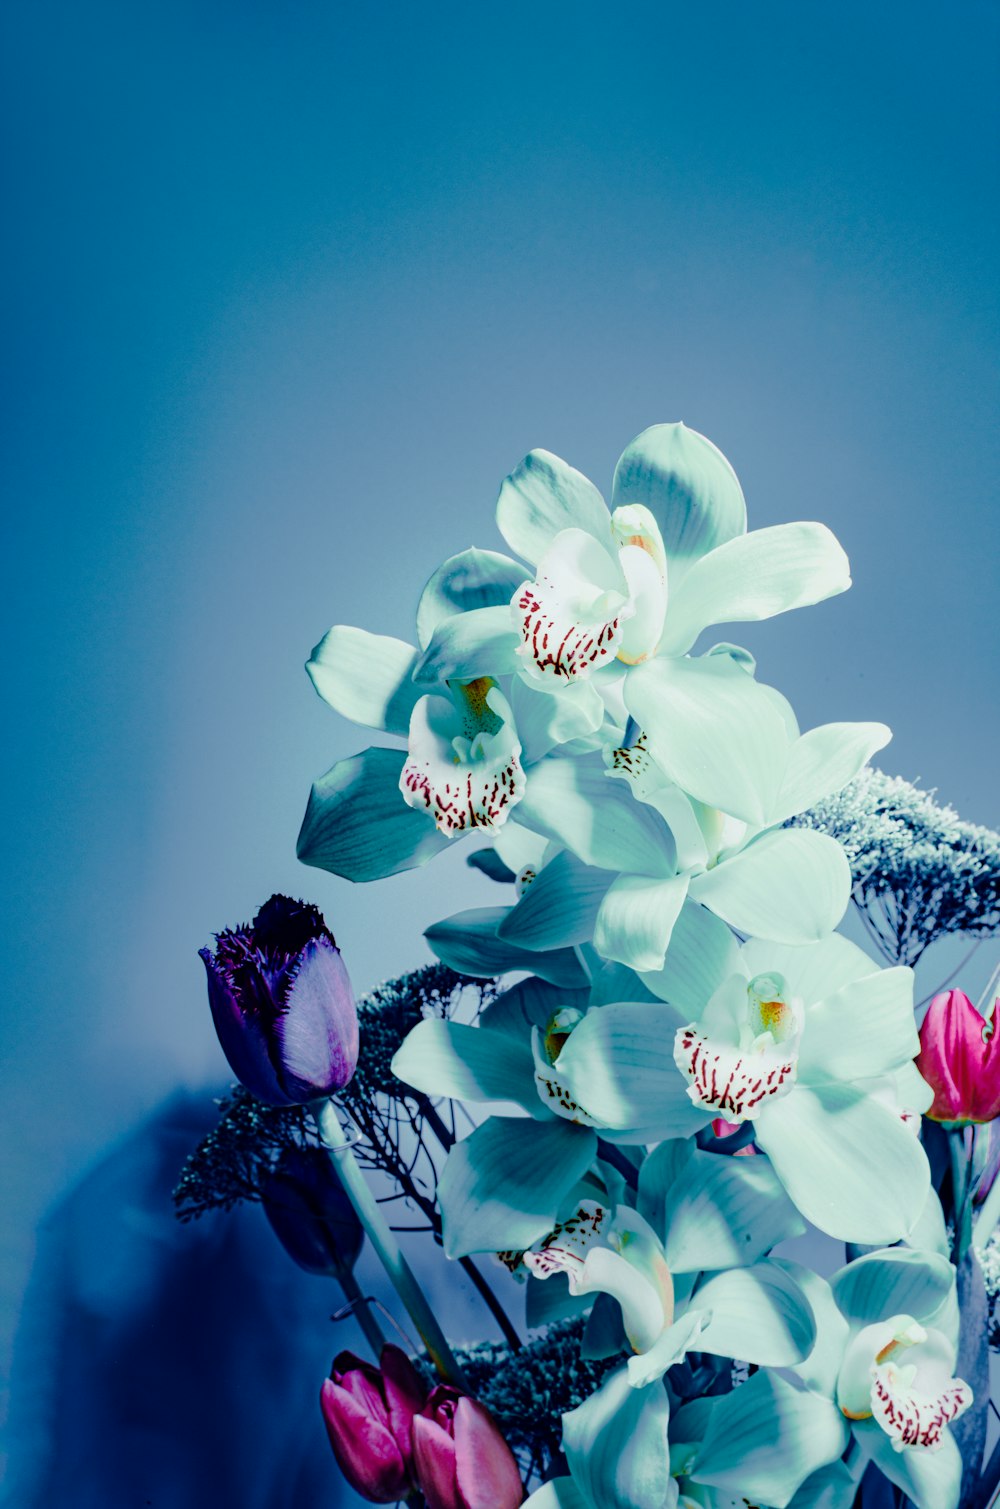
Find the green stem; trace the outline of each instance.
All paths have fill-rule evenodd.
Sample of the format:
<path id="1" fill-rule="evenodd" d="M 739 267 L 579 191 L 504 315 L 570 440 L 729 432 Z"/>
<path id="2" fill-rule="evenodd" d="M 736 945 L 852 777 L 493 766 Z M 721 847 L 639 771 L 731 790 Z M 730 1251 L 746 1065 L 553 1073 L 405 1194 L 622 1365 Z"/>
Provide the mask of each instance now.
<path id="1" fill-rule="evenodd" d="M 346 1270 L 337 1280 L 351 1309 L 351 1313 L 357 1321 L 377 1362 L 380 1358 L 382 1349 L 386 1342 L 386 1338 L 367 1301 L 353 1273 Z"/>
<path id="2" fill-rule="evenodd" d="M 346 1192 L 369 1238 L 425 1346 L 428 1354 L 439 1375 L 447 1382 L 466 1391 L 467 1385 L 437 1321 L 396 1239 L 378 1205 L 355 1158 L 341 1126 L 336 1106 L 332 1100 L 316 1103 L 314 1110 L 322 1142 L 335 1164 Z"/>

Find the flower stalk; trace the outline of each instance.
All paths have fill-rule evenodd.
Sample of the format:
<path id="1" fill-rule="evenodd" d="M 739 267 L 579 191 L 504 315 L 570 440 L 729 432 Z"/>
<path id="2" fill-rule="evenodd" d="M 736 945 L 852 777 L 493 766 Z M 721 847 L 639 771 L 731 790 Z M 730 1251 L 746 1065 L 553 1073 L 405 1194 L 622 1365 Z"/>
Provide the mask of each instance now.
<path id="1" fill-rule="evenodd" d="M 434 1367 L 443 1380 L 458 1388 L 467 1387 L 446 1339 L 396 1239 L 380 1209 L 358 1165 L 342 1127 L 334 1100 L 317 1102 L 314 1109 L 321 1142 L 335 1162 L 344 1188 L 371 1242 L 424 1344 Z"/>

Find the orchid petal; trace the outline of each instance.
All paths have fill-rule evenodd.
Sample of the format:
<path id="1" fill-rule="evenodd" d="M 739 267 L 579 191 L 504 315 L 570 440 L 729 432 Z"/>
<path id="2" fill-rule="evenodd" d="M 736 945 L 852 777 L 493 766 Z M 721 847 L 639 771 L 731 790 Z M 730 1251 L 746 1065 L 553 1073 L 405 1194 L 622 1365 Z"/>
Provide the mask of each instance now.
<path id="1" fill-rule="evenodd" d="M 799 1058 L 799 1082 L 808 1083 L 821 1078 L 835 1078 L 849 1082 L 871 1078 L 910 1063 L 919 1050 L 919 1039 L 913 1019 L 913 972 L 909 968 L 893 966 L 846 985 L 807 1010 Z"/>
<path id="2" fill-rule="evenodd" d="M 778 972 L 784 977 L 788 997 L 799 997 L 807 1008 L 845 987 L 872 975 L 878 967 L 862 949 L 838 933 L 814 942 L 797 945 L 789 945 L 751 938 L 741 947 L 742 965 L 749 979 L 758 974 Z"/>
<path id="3" fill-rule="evenodd" d="M 509 610 L 502 606 L 478 608 L 440 620 L 413 671 L 414 681 L 425 688 L 429 684 L 488 676 L 497 677 L 517 670 L 517 635 L 511 626 Z"/>
<path id="4" fill-rule="evenodd" d="M 693 564 L 677 590 L 672 595 L 660 652 L 678 656 L 689 650 L 704 629 L 711 625 L 763 620 L 795 608 L 815 604 L 848 589 L 851 584 L 849 564 L 846 555 L 831 531 L 821 523 L 794 522 L 753 531 L 719 545 Z"/>
<path id="5" fill-rule="evenodd" d="M 805 1478 L 841 1456 L 850 1438 L 847 1423 L 833 1403 L 791 1383 L 774 1372 L 763 1370 L 713 1405 L 708 1427 L 690 1470 L 698 1483 L 730 1489 L 779 1509 L 785 1509 Z"/>
<path id="6" fill-rule="evenodd" d="M 522 799 L 526 780 L 520 761 L 521 750 L 510 709 L 499 690 L 487 677 L 454 689 L 452 697 L 422 696 L 411 713 L 407 756 L 398 785 L 404 801 L 418 811 L 426 811 L 448 839 L 476 828 L 495 833 L 506 821 L 511 809 Z"/>
<path id="7" fill-rule="evenodd" d="M 533 976 L 519 982 L 492 1000 L 484 1009 L 479 1019 L 479 1027 L 513 1037 L 520 1043 L 530 1044 L 532 1027 L 537 1027 L 543 1030 L 558 1010 L 564 1007 L 576 1008 L 584 1012 L 588 1003 L 588 993 L 585 989 L 573 990 L 555 986 Z"/>
<path id="8" fill-rule="evenodd" d="M 948 1259 L 935 1253 L 917 1252 L 907 1248 L 895 1248 L 862 1256 L 839 1270 L 831 1279 L 831 1288 L 840 1310 L 855 1328 L 871 1325 L 897 1314 L 908 1314 L 921 1324 L 930 1324 L 937 1319 L 953 1294 L 955 1283 L 955 1271 Z"/>
<path id="9" fill-rule="evenodd" d="M 852 1086 L 831 1084 L 797 1087 L 786 1097 L 769 1101 L 758 1118 L 756 1140 L 769 1156 L 781 1181 L 805 1218 L 832 1236 L 858 1243 L 886 1243 L 901 1240 L 919 1217 L 929 1188 L 929 1168 L 922 1147 L 892 1109 Z"/>
<path id="10" fill-rule="evenodd" d="M 836 927 L 846 911 L 851 891 L 851 872 L 843 847 L 831 837 L 805 828 L 768 831 L 743 850 L 691 881 L 690 897 L 707 906 L 740 931 L 797 945 L 822 938 Z"/>
<path id="11" fill-rule="evenodd" d="M 446 1256 L 454 1258 L 474 1252 L 524 1249 L 553 1228 L 561 1202 L 591 1164 L 596 1151 L 596 1136 L 591 1130 L 557 1119 L 541 1123 L 527 1118 L 507 1118 L 493 1116 L 451 1149 L 438 1188 Z"/>
<path id="12" fill-rule="evenodd" d="M 428 1017 L 412 1029 L 392 1059 L 391 1072 L 406 1085 L 426 1094 L 473 1101 L 507 1100 L 515 1102 L 532 1114 L 540 1110 L 534 1084 L 532 1057 L 527 1039 L 521 1041 L 476 1027 Z"/>
<path id="13" fill-rule="evenodd" d="M 746 507 L 740 484 L 729 462 L 709 440 L 680 422 L 651 425 L 628 445 L 616 465 L 611 506 L 615 509 L 635 504 L 647 506 L 658 524 L 669 563 L 671 590 L 690 564 L 724 542 L 746 532 Z"/>
<path id="14" fill-rule="evenodd" d="M 808 809 L 821 800 L 842 790 L 859 772 L 875 752 L 883 748 L 892 738 L 891 730 L 885 724 L 841 722 L 822 725 L 807 732 L 792 744 L 783 780 L 770 815 L 770 822 L 781 822 Z"/>
<path id="15" fill-rule="evenodd" d="M 605 716 L 605 704 L 592 680 L 581 680 L 550 690 L 542 682 L 519 676 L 513 680 L 511 695 L 514 716 L 527 760 L 534 764 L 558 746 L 574 740 L 588 738 L 602 728 Z"/>
<path id="16" fill-rule="evenodd" d="M 628 1360 L 627 1364 L 629 1381 L 633 1388 L 644 1388 L 660 1379 L 669 1368 L 682 1359 L 689 1349 L 703 1350 L 696 1345 L 709 1317 L 702 1311 L 689 1311 L 662 1333 L 648 1350 Z"/>
<path id="17" fill-rule="evenodd" d="M 710 1275 L 696 1290 L 690 1305 L 711 1315 L 697 1343 L 700 1350 L 766 1367 L 784 1367 L 800 1362 L 810 1353 L 816 1338 L 816 1327 L 810 1304 L 789 1272 L 767 1261 Z"/>
<path id="18" fill-rule="evenodd" d="M 560 1477 L 549 1481 L 533 1492 L 524 1504 L 523 1509 L 592 1509 L 592 1503 L 570 1477 Z"/>
<path id="19" fill-rule="evenodd" d="M 417 657 L 413 647 L 395 638 L 372 634 L 352 626 L 339 625 L 332 627 L 312 652 L 305 667 L 317 692 L 332 708 L 354 722 L 391 733 L 406 736 L 413 706 L 421 693 L 411 680 Z"/>
<path id="20" fill-rule="evenodd" d="M 537 952 L 519 947 L 498 937 L 497 929 L 512 909 L 501 907 L 472 909 L 458 913 L 426 929 L 424 935 L 432 949 L 441 961 L 459 972 L 482 978 L 517 969 L 529 970 L 555 985 L 576 989 L 587 983 L 584 972 L 572 949 L 561 949 L 549 952 Z"/>
<path id="21" fill-rule="evenodd" d="M 550 452 L 537 448 L 529 453 L 502 484 L 496 508 L 496 519 L 499 530 L 512 550 L 532 563 L 538 562 L 556 535 L 569 528 L 576 527 L 586 530 L 599 540 L 611 542 L 610 513 L 599 491 L 584 475 Z"/>
<path id="22" fill-rule="evenodd" d="M 602 901 L 612 882 L 608 871 L 586 865 L 568 851 L 562 851 L 542 868 L 498 928 L 498 937 L 523 947 L 535 949 L 569 946 L 590 940 Z"/>
<path id="23" fill-rule="evenodd" d="M 739 945 L 727 924 L 706 908 L 689 899 L 684 903 L 674 927 L 664 968 L 658 971 L 642 973 L 643 983 L 658 997 L 672 1005 L 683 1019 L 698 1017 L 721 983 L 741 970 Z"/>
<path id="24" fill-rule="evenodd" d="M 794 1372 L 809 1388 L 831 1399 L 835 1398 L 844 1352 L 850 1336 L 850 1328 L 836 1303 L 829 1283 L 811 1269 L 787 1259 L 772 1258 L 772 1262 L 781 1266 L 795 1279 L 810 1304 L 816 1324 L 815 1344 L 805 1359 L 795 1365 Z"/>
<path id="25" fill-rule="evenodd" d="M 675 1509 L 678 1488 L 670 1475 L 667 1435 L 669 1408 L 666 1392 L 660 1389 L 632 1389 L 626 1367 L 613 1372 L 583 1404 L 563 1416 L 563 1447 L 574 1479 L 592 1503 L 602 1509 Z"/>
<path id="26" fill-rule="evenodd" d="M 607 1126 L 623 1130 L 656 1128 L 657 1137 L 643 1136 L 642 1142 L 692 1134 L 709 1118 L 690 1104 L 685 1084 L 673 1061 L 673 1039 L 679 1020 L 672 1008 L 658 1003 L 620 1003 L 591 1009 L 569 1037 L 556 1062 L 558 1077 L 573 1099 Z"/>
<path id="27" fill-rule="evenodd" d="M 619 875 L 600 900 L 593 926 L 594 947 L 603 958 L 622 963 L 636 971 L 656 971 L 662 968 L 673 928 L 688 893 L 688 877 L 678 876 L 665 880 L 632 875 Z"/>
<path id="28" fill-rule="evenodd" d="M 623 622 L 634 615 L 635 607 L 629 595 L 628 583 L 617 555 L 584 530 L 572 527 L 557 536 L 537 566 L 535 579 L 524 582 L 511 598 L 510 611 L 521 641 L 517 651 L 522 669 L 551 687 L 570 683 L 614 662 L 621 642 Z"/>
<path id="29" fill-rule="evenodd" d="M 662 1298 L 653 1283 L 621 1254 L 604 1246 L 595 1246 L 587 1254 L 579 1274 L 571 1275 L 570 1288 L 578 1293 L 604 1293 L 613 1297 L 621 1307 L 624 1328 L 631 1345 L 638 1351 L 647 1351 L 660 1335 L 666 1323 Z"/>
<path id="30" fill-rule="evenodd" d="M 422 865 L 448 845 L 448 839 L 436 829 L 432 818 L 407 806 L 400 795 L 399 780 L 406 757 L 405 751 L 373 748 L 336 764 L 313 785 L 296 847 L 299 860 L 353 881 L 375 880 Z"/>
<path id="31" fill-rule="evenodd" d="M 470 548 L 450 557 L 433 574 L 424 588 L 417 608 L 416 621 L 418 640 L 422 649 L 426 649 L 436 629 L 446 618 L 478 608 L 507 606 L 512 594 L 524 578 L 523 566 L 509 557 L 493 551 Z"/>
<path id="32" fill-rule="evenodd" d="M 585 863 L 610 870 L 665 877 L 673 875 L 675 854 L 672 837 L 662 818 L 648 806 L 635 800 L 623 782 L 609 780 L 598 756 L 580 759 L 550 758 L 531 769 L 526 793 L 517 810 L 517 822 L 568 847 Z"/>
<path id="33" fill-rule="evenodd" d="M 738 1158 L 695 1150 L 679 1172 L 663 1204 L 666 1220 L 664 1248 L 671 1273 L 705 1271 L 754 1264 L 779 1242 L 802 1233 L 806 1227 L 766 1158 Z M 650 1176 L 646 1174 L 649 1158 L 642 1169 L 648 1199 Z M 746 1353 L 734 1352 L 744 1360 L 750 1360 Z"/>
<path id="34" fill-rule="evenodd" d="M 655 659 L 630 671 L 624 695 L 629 711 L 648 739 L 650 753 L 668 777 L 693 797 L 728 814 L 758 825 L 767 822 L 784 774 L 789 742 L 783 719 L 766 690 L 728 656 L 711 656 L 696 660 Z"/>
<path id="35" fill-rule="evenodd" d="M 918 1509 L 958 1509 L 963 1467 L 959 1449 L 950 1431 L 945 1429 L 939 1448 L 935 1450 L 915 1449 L 896 1451 L 889 1437 L 873 1419 L 859 1422 L 854 1426 L 859 1444 L 889 1480 L 899 1486 Z"/>

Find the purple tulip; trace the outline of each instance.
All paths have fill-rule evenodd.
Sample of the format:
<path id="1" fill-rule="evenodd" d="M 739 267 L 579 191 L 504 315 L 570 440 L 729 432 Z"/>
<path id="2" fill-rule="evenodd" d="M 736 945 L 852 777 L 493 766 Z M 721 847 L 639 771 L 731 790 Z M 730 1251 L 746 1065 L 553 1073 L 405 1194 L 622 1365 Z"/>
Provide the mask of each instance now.
<path id="1" fill-rule="evenodd" d="M 424 1403 L 426 1390 L 412 1363 L 398 1347 L 386 1344 L 381 1355 L 381 1371 L 346 1351 L 336 1357 L 331 1377 L 323 1383 L 321 1406 L 333 1453 L 349 1485 L 370 1502 L 386 1504 L 408 1497 L 415 1488 L 412 1447 L 413 1419 Z"/>
<path id="2" fill-rule="evenodd" d="M 934 996 L 920 1028 L 920 1052 L 916 1060 L 917 1067 L 934 1092 L 934 1101 L 927 1114 L 931 1119 L 942 1122 L 988 1122 L 1000 1115 L 1000 1039 L 996 1031 L 996 1002 L 985 1020 L 962 990 L 953 989 Z"/>
<path id="3" fill-rule="evenodd" d="M 252 1095 L 274 1107 L 303 1103 L 341 1090 L 353 1077 L 358 1055 L 358 1022 L 351 985 L 340 952 L 317 907 L 276 894 L 260 909 L 252 925 L 217 934 L 216 951 L 199 950 L 207 970 L 209 998 L 216 1031 L 232 1070 Z"/>
<path id="4" fill-rule="evenodd" d="M 418 1480 L 429 1509 L 516 1509 L 523 1501 L 523 1490 L 517 1463 L 492 1416 L 481 1404 L 451 1387 L 443 1385 L 434 1388 L 413 1424 L 413 1455 Z"/>
<path id="5" fill-rule="evenodd" d="M 364 1241 L 364 1231 L 328 1154 L 322 1148 L 290 1146 L 284 1149 L 261 1189 L 261 1201 L 269 1223 L 289 1255 L 307 1272 L 336 1277 L 349 1275 L 353 1270 Z"/>

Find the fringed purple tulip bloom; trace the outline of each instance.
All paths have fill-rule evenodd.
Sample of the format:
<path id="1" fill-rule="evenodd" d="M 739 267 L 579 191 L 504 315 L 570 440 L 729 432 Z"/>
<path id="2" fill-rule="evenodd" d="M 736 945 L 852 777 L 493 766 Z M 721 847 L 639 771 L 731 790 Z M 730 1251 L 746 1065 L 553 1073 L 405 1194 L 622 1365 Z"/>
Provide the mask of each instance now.
<path id="1" fill-rule="evenodd" d="M 917 1067 L 934 1092 L 933 1104 L 926 1113 L 931 1119 L 941 1122 L 989 1122 L 1000 1114 L 1000 1042 L 996 1030 L 996 1002 L 985 1020 L 962 990 L 953 989 L 934 996 L 920 1029 L 920 1052 L 916 1060 Z"/>
<path id="2" fill-rule="evenodd" d="M 381 1371 L 346 1351 L 336 1357 L 331 1377 L 322 1384 L 321 1406 L 333 1453 L 351 1488 L 373 1503 L 393 1503 L 410 1495 L 415 1487 L 412 1444 L 413 1419 L 424 1403 L 426 1390 L 411 1362 L 399 1348 L 386 1344 L 381 1355 Z"/>
<path id="3" fill-rule="evenodd" d="M 260 909 L 252 925 L 217 934 L 215 955 L 208 949 L 199 950 L 207 970 L 209 998 L 217 1034 L 233 1072 L 254 1096 L 272 1106 L 299 1104 L 340 1091 L 352 1078 L 358 1058 L 358 1022 L 353 994 L 344 962 L 318 908 L 277 894 Z"/>
<path id="4" fill-rule="evenodd" d="M 434 1388 L 413 1424 L 413 1453 L 417 1477 L 429 1509 L 516 1509 L 523 1501 L 523 1490 L 517 1463 L 492 1416 L 481 1404 L 451 1387 L 443 1385 Z"/>
<path id="5" fill-rule="evenodd" d="M 327 1152 L 321 1148 L 292 1146 L 285 1149 L 262 1188 L 261 1201 L 269 1223 L 288 1254 L 304 1269 L 311 1273 L 335 1277 L 346 1276 L 353 1271 L 364 1241 L 364 1231 Z"/>

